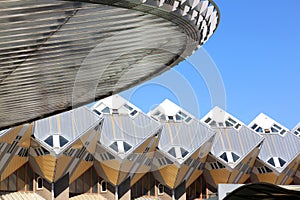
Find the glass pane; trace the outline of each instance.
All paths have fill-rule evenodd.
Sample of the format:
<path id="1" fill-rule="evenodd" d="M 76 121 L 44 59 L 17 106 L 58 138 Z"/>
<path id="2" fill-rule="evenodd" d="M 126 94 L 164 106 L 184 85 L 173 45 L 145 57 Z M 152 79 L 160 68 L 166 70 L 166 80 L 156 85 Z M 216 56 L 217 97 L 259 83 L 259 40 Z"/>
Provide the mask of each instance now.
<path id="1" fill-rule="evenodd" d="M 49 146 L 53 147 L 53 136 L 50 136 L 44 140 Z"/>
<path id="2" fill-rule="evenodd" d="M 102 111 L 104 113 L 105 113 L 109 114 L 110 112 L 110 111 L 109 107 L 105 107 Z"/>
<path id="3" fill-rule="evenodd" d="M 114 151 L 118 152 L 118 147 L 117 142 L 113 142 L 110 146 L 110 149 L 111 147 Z"/>
<path id="4" fill-rule="evenodd" d="M 267 162 L 273 166 L 275 167 L 275 163 L 273 158 L 270 158 Z"/>
<path id="5" fill-rule="evenodd" d="M 169 154 L 176 158 L 175 148 L 173 146 L 168 152 Z"/>
<path id="6" fill-rule="evenodd" d="M 278 158 L 279 162 L 281 167 L 283 167 L 286 162 L 282 159 L 280 158 Z"/>
<path id="7" fill-rule="evenodd" d="M 236 162 L 240 157 L 234 153 L 232 151 L 232 157 L 234 162 Z"/>
<path id="8" fill-rule="evenodd" d="M 130 150 L 132 146 L 125 142 L 123 142 L 125 152 L 126 152 Z"/>
<path id="9" fill-rule="evenodd" d="M 183 159 L 188 153 L 189 152 L 184 149 L 184 148 L 180 148 L 182 156 Z"/>
<path id="10" fill-rule="evenodd" d="M 177 120 L 182 120 L 183 118 L 177 114 L 175 115 L 176 119 Z"/>
<path id="11" fill-rule="evenodd" d="M 228 160 L 226 152 L 225 152 L 219 157 L 221 158 L 227 162 L 228 162 Z"/>
<path id="12" fill-rule="evenodd" d="M 59 136 L 60 143 L 60 147 L 62 147 L 69 142 L 68 141 L 68 140 L 62 136 Z"/>

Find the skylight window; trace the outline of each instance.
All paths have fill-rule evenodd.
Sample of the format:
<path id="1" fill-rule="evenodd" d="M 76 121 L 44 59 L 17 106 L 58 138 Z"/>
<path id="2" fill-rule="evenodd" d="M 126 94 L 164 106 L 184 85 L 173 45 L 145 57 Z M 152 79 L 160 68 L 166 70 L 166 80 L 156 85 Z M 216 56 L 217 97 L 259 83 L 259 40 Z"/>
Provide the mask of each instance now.
<path id="1" fill-rule="evenodd" d="M 225 162 L 230 163 L 235 163 L 240 157 L 236 154 L 233 152 L 224 152 L 224 153 L 220 155 L 220 158 L 224 160 Z"/>
<path id="2" fill-rule="evenodd" d="M 267 162 L 274 167 L 276 167 L 280 168 L 284 166 L 286 162 L 286 161 L 279 157 L 274 157 L 270 158 Z"/>
<path id="3" fill-rule="evenodd" d="M 131 145 L 124 141 L 117 141 L 113 142 L 110 146 L 110 148 L 117 152 L 118 153 L 125 153 L 131 149 L 132 147 Z"/>
<path id="4" fill-rule="evenodd" d="M 56 135 L 52 135 L 46 138 L 44 141 L 46 143 L 50 146 L 56 148 L 60 148 L 67 144 L 69 141 L 67 139 L 60 135 L 54 134 Z"/>
<path id="5" fill-rule="evenodd" d="M 173 147 L 167 152 L 175 158 L 180 159 L 181 159 L 187 156 L 189 152 L 183 148 L 181 147 Z"/>
<path id="6" fill-rule="evenodd" d="M 110 108 L 108 107 L 104 107 L 106 108 L 102 109 L 102 112 L 108 114 L 110 114 Z"/>

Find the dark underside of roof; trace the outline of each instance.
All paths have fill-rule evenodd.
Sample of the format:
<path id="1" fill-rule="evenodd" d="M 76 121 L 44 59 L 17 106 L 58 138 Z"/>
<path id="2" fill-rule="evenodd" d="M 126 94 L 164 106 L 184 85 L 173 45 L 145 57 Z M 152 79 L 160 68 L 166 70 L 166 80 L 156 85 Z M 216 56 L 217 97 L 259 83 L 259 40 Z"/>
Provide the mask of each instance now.
<path id="1" fill-rule="evenodd" d="M 259 183 L 257 184 L 251 184 L 243 186 L 237 189 L 226 196 L 223 200 L 274 200 L 300 200 L 300 191 L 291 190 L 283 188 L 279 186 L 267 183 Z"/>

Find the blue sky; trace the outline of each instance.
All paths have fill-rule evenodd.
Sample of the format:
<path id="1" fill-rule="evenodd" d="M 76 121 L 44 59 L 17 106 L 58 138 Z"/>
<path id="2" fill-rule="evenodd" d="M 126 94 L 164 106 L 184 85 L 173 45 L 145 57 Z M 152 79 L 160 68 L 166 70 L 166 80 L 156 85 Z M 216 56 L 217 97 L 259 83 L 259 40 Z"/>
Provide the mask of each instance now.
<path id="1" fill-rule="evenodd" d="M 203 117 L 213 106 L 218 105 L 222 107 L 245 123 L 249 123 L 261 112 L 265 113 L 286 127 L 292 129 L 300 120 L 300 95 L 299 91 L 300 59 L 300 14 L 298 10 L 300 6 L 300 0 L 274 1 L 269 0 L 261 1 L 251 1 L 215 0 L 221 12 L 221 22 L 215 34 L 203 47 L 212 59 L 216 66 L 222 79 L 226 95 L 225 105 L 221 97 L 212 97 L 211 91 L 222 93 L 222 88 L 213 87 L 209 88 L 211 84 L 203 77 L 197 73 L 188 61 L 198 59 L 198 63 L 203 70 L 209 63 L 203 62 L 197 53 L 180 64 L 170 71 L 151 81 L 123 93 L 131 102 L 146 112 L 167 98 L 178 104 L 199 118 Z M 190 98 L 192 92 L 194 97 Z"/>

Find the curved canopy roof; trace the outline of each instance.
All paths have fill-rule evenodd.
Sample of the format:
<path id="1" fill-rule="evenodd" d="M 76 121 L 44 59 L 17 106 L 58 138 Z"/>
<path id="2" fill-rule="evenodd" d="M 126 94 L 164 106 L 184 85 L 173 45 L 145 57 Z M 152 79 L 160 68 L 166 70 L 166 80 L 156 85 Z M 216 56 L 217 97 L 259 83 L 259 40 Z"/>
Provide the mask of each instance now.
<path id="1" fill-rule="evenodd" d="M 212 0 L 192 1 L 156 1 L 122 0 L 113 1 L 99 0 L 87 1 L 33 0 L 1 1 L 0 14 L 0 82 L 0 130 L 56 114 L 111 95 L 136 85 L 159 74 L 182 61 L 207 40 L 216 30 L 219 20 L 219 12 Z"/>
<path id="2" fill-rule="evenodd" d="M 284 200 L 289 199 L 296 200 L 300 200 L 300 191 L 290 190 L 291 189 L 286 189 L 282 187 L 267 183 L 256 183 L 258 184 L 253 184 L 245 185 L 235 190 L 226 196 L 223 200 L 251 200 L 255 199 L 264 200 Z"/>

